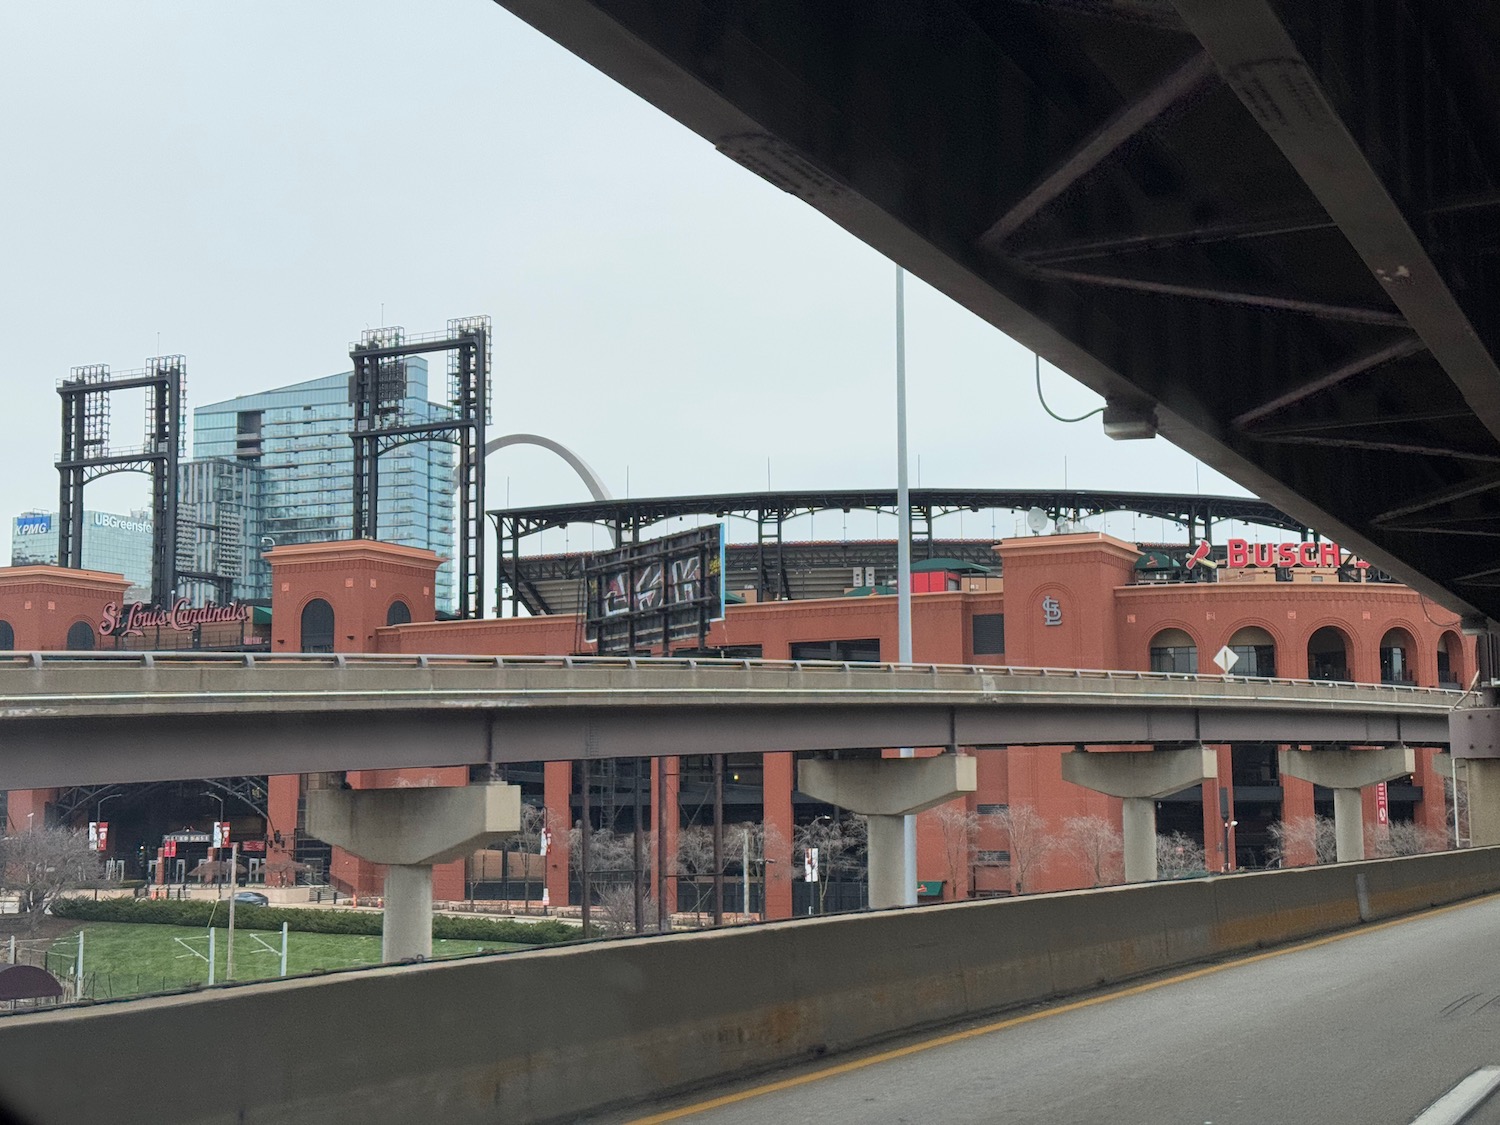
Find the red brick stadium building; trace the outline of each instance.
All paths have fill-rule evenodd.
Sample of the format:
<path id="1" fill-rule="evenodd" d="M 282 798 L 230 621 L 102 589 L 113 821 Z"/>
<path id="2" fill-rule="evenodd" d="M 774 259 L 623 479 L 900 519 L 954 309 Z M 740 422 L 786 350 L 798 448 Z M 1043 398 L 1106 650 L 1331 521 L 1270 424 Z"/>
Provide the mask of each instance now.
<path id="1" fill-rule="evenodd" d="M 1454 616 L 1399 583 L 1367 581 L 1364 569 L 1323 552 L 1244 547 L 1246 566 L 1187 564 L 1185 550 L 1146 549 L 1094 532 L 1004 539 L 993 547 L 993 569 L 935 559 L 914 575 L 913 630 L 916 662 L 1219 674 L 1214 657 L 1227 647 L 1239 658 L 1234 674 L 1466 687 L 1474 673 L 1474 648 Z M 248 646 L 278 652 L 509 654 L 587 654 L 580 621 L 574 614 L 437 622 L 433 596 L 436 555 L 377 542 L 341 542 L 272 550 L 273 604 L 210 647 Z M 282 881 L 291 858 L 315 859 L 318 846 L 300 830 L 306 778 L 288 776 L 167 786 L 112 786 L 80 791 L 12 791 L 5 806 L 9 831 L 37 821 L 84 823 L 109 799 L 110 849 L 133 862 L 157 857 L 163 833 L 217 819 L 221 809 L 270 886 Z M 1063 782 L 1060 747 L 978 751 L 978 792 L 955 804 L 981 814 L 979 838 L 956 858 L 939 809 L 920 815 L 918 873 L 928 895 L 957 898 L 1015 890 L 1011 843 L 986 815 L 1014 806 L 1033 807 L 1056 832 L 1067 818 L 1093 813 L 1119 823 L 1119 801 Z M 1274 822 L 1312 816 L 1327 798 L 1307 782 L 1278 776 L 1275 745 L 1218 746 L 1219 779 L 1160 802 L 1159 830 L 1180 831 L 1203 843 L 1209 870 L 1263 863 Z M 896 597 L 851 595 L 732 605 L 706 638 L 709 650 L 768 659 L 894 660 L 896 650 Z M 108 603 L 121 601 L 125 582 L 120 577 L 44 566 L 0 570 L 0 643 L 19 651 L 113 646 L 97 633 Z M 764 862 L 755 865 L 767 916 L 787 917 L 808 898 L 792 853 L 799 826 L 833 812 L 794 791 L 794 754 L 768 753 L 729 761 L 726 822 L 757 821 L 767 826 Z M 553 906 L 578 898 L 564 830 L 580 817 L 581 766 L 553 761 L 513 772 L 529 803 L 545 807 L 553 838 L 545 863 L 545 886 Z M 1418 771 L 1388 789 L 1390 818 L 1445 832 L 1447 806 L 1430 751 L 1418 751 Z M 673 759 L 665 769 L 669 842 L 688 823 L 701 823 L 706 766 L 694 759 Z M 467 784 L 466 766 L 349 773 L 351 787 Z M 381 870 L 336 849 L 323 849 L 333 885 L 368 896 L 380 893 Z M 1037 890 L 1089 885 L 1082 863 L 1057 857 L 1024 888 Z M 479 877 L 460 860 L 434 873 L 437 899 L 461 900 Z M 654 811 L 659 796 L 654 772 L 641 807 Z M 1374 823 L 1376 793 L 1366 792 L 1367 821 Z M 596 818 L 609 806 L 595 798 Z"/>

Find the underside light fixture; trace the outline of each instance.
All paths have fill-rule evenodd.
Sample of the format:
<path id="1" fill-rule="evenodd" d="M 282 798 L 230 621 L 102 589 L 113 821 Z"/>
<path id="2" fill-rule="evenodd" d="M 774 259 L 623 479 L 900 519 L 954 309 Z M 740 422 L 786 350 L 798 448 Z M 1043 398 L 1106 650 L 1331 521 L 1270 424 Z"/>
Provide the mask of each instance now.
<path id="1" fill-rule="evenodd" d="M 1103 429 L 1106 436 L 1114 440 L 1142 440 L 1157 437 L 1157 423 L 1154 411 L 1151 407 L 1138 407 L 1116 402 L 1107 402 L 1102 417 Z"/>

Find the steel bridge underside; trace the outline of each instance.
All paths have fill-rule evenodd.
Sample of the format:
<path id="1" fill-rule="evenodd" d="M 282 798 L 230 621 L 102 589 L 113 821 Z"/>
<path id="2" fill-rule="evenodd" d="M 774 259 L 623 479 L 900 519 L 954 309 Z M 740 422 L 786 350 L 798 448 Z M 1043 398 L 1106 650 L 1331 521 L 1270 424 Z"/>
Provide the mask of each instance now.
<path id="1" fill-rule="evenodd" d="M 1322 5 L 1289 0 L 744 0 L 496 0 L 708 140 L 724 153 L 807 203 L 1107 398 L 1110 427 L 1158 432 L 1268 501 L 1482 625 L 1500 619 L 1500 367 L 1500 233 L 1500 11 L 1480 0 L 1374 0 Z"/>

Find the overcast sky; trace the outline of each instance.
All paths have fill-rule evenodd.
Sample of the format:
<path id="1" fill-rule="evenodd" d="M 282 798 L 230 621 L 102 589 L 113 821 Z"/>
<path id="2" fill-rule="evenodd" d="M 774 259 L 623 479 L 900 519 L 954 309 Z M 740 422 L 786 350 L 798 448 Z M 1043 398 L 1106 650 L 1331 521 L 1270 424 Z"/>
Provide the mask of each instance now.
<path id="1" fill-rule="evenodd" d="M 188 407 L 348 369 L 348 342 L 382 321 L 416 333 L 441 329 L 448 318 L 485 312 L 495 318 L 495 433 L 537 431 L 570 445 L 622 494 L 658 495 L 775 488 L 872 487 L 894 483 L 894 266 L 825 218 L 714 151 L 711 146 L 487 0 L 57 0 L 0 5 L 0 243 L 6 443 L 0 514 L 56 507 L 59 403 L 53 386 L 74 366 L 99 362 L 130 371 L 158 353 L 188 357 Z M 1241 493 L 1236 486 L 1163 441 L 1112 443 L 1095 419 L 1073 426 L 1050 421 L 1035 399 L 1031 353 L 914 279 L 907 310 L 911 459 L 927 486 L 1109 488 Z M 545 451 L 516 449 L 491 458 L 489 507 L 587 499 L 582 486 Z M 88 507 L 122 511 L 146 502 L 146 478 L 122 475 L 89 486 Z M 1044 366 L 1050 405 L 1072 415 L 1099 405 L 1097 397 Z M 133 401 L 114 410 L 114 443 L 139 444 L 142 407 Z"/>

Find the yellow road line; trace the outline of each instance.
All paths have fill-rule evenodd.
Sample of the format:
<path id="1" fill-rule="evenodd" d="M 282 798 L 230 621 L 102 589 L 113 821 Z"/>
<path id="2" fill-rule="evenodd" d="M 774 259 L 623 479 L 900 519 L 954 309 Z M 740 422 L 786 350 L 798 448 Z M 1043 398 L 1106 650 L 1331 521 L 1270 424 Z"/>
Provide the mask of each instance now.
<path id="1" fill-rule="evenodd" d="M 1310 949 L 1479 904 L 1500 896 L 1491 894 L 1382 922 L 1215 964 L 1083 999 L 917 1042 L 842 1063 L 834 1064 L 810 1073 L 776 1081 L 671 1110 L 631 1120 L 625 1125 L 658 1125 L 862 1069 L 1041 1020 L 1219 973 L 1227 970 Z"/>

